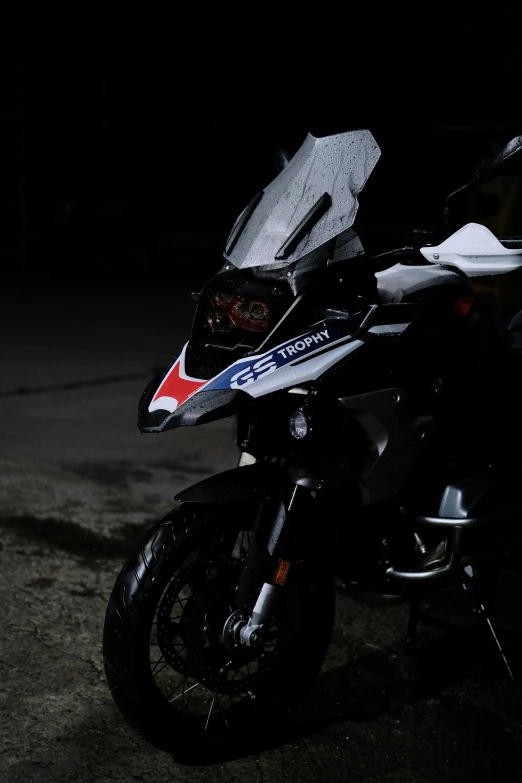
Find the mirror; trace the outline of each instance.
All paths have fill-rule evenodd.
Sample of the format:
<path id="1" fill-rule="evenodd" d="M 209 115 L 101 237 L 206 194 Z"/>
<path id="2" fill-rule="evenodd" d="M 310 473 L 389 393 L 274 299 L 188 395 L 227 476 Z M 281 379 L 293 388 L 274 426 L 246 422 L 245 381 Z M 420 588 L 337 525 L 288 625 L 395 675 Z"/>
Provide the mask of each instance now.
<path id="1" fill-rule="evenodd" d="M 507 143 L 500 153 L 491 161 L 479 168 L 474 177 L 474 181 L 478 183 L 483 183 L 491 181 L 497 177 L 509 174 L 522 174 L 522 136 L 517 136 Z"/>
<path id="2" fill-rule="evenodd" d="M 278 173 L 284 169 L 287 166 L 291 159 L 291 156 L 288 151 L 280 149 L 276 153 L 274 157 L 274 162 L 276 169 Z"/>
<path id="3" fill-rule="evenodd" d="M 466 184 L 448 195 L 446 199 L 444 211 L 444 222 L 447 232 L 451 225 L 449 202 L 456 196 L 500 177 L 507 175 L 522 175 L 522 136 L 516 136 L 508 142 L 505 146 L 492 160 L 488 161 L 477 169 L 472 179 Z"/>

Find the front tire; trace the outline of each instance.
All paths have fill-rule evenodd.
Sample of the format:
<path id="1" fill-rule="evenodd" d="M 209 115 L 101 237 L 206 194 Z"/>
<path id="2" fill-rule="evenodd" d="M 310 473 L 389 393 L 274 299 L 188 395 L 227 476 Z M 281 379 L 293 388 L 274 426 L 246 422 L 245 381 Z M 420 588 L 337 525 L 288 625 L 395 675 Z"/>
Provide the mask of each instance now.
<path id="1" fill-rule="evenodd" d="M 318 563 L 301 561 L 292 565 L 282 599 L 263 647 L 234 650 L 223 635 L 224 622 L 234 608 L 234 597 L 251 536 L 256 507 L 185 504 L 175 509 L 150 530 L 119 575 L 110 598 L 105 621 L 103 646 L 106 676 L 114 701 L 127 722 L 152 744 L 173 754 L 178 761 L 200 760 L 247 733 L 285 717 L 293 710 L 318 674 L 327 650 L 334 621 L 334 577 Z"/>

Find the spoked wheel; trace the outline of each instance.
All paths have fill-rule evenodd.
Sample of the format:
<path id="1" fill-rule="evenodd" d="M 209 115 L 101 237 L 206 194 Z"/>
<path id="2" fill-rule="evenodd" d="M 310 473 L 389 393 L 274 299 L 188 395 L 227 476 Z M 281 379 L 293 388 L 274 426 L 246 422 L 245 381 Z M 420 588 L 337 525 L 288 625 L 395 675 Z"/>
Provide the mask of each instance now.
<path id="1" fill-rule="evenodd" d="M 177 708 L 188 717 L 205 717 L 205 730 L 209 729 L 211 719 L 228 723 L 227 711 L 247 696 L 253 699 L 255 687 L 274 667 L 277 652 L 279 629 L 277 621 L 273 619 L 262 651 L 238 644 L 233 632 L 234 620 L 238 620 L 241 613 L 234 605 L 236 590 L 252 534 L 249 530 L 238 530 L 233 526 L 230 534 L 217 536 L 189 556 L 171 578 L 156 611 L 151 633 L 150 648 L 152 672 L 156 685 L 170 703 L 178 701 Z"/>
<path id="2" fill-rule="evenodd" d="M 106 675 L 114 700 L 127 721 L 154 745 L 173 753 L 178 760 L 201 760 L 207 753 L 286 716 L 296 705 L 318 673 L 327 650 L 333 621 L 334 595 L 332 574 L 327 574 L 315 563 L 294 563 L 281 600 L 271 620 L 263 645 L 256 648 L 240 645 L 235 629 L 243 611 L 235 606 L 236 591 L 251 541 L 255 508 L 187 505 L 179 507 L 148 533 L 136 554 L 124 567 L 116 583 L 108 607 L 104 633 L 104 651 Z"/>

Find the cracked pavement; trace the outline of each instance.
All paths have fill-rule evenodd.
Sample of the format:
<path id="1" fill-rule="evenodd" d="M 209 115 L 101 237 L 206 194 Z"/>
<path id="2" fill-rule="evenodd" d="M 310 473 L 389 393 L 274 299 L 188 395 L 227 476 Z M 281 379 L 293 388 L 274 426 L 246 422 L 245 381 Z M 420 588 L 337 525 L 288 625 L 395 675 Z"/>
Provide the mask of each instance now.
<path id="1" fill-rule="evenodd" d="M 123 561 L 142 532 L 171 507 L 174 494 L 192 482 L 234 465 L 237 457 L 229 421 L 155 436 L 141 436 L 134 423 L 139 394 L 155 367 L 164 365 L 187 336 L 193 304 L 186 293 L 177 296 L 174 319 L 168 291 L 150 301 L 124 294 L 103 297 L 13 301 L 4 307 L 3 366 L 0 389 L 0 783 L 123 781 L 339 781 L 410 783 L 522 779 L 522 688 L 506 681 L 484 653 L 472 621 L 453 635 L 421 628 L 419 655 L 407 656 L 402 644 L 407 618 L 407 607 L 371 608 L 340 597 L 337 606 L 337 622 L 327 661 L 312 691 L 285 730 L 246 749 L 238 747 L 234 758 L 213 766 L 187 767 L 174 764 L 169 756 L 147 745 L 122 722 L 105 685 L 100 650 L 106 602 Z M 519 611 L 518 593 L 512 591 L 512 610 Z"/>

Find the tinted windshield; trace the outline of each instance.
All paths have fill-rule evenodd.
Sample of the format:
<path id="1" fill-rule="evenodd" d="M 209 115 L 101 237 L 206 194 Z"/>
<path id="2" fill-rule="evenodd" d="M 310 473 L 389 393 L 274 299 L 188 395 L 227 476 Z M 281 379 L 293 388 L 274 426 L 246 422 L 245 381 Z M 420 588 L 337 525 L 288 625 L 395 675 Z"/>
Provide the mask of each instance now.
<path id="1" fill-rule="evenodd" d="M 357 196 L 364 186 L 380 155 L 380 150 L 372 134 L 366 129 L 316 139 L 310 133 L 300 148 L 288 164 L 279 174 L 251 203 L 238 218 L 227 243 L 225 257 L 238 268 L 291 264 L 353 226 L 358 206 Z"/>

